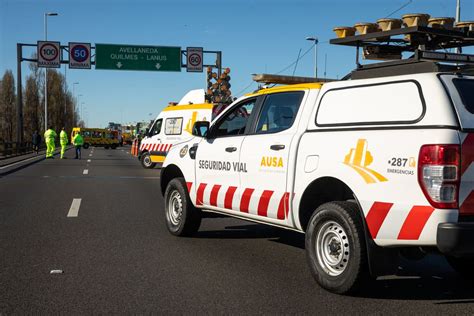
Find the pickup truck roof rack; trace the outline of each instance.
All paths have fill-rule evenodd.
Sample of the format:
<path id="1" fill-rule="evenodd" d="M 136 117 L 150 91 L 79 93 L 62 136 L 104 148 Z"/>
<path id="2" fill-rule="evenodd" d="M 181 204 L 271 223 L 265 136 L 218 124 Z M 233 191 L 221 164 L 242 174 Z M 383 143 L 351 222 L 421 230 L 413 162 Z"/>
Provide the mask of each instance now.
<path id="1" fill-rule="evenodd" d="M 310 77 L 290 76 L 283 75 L 265 74 L 252 74 L 252 79 L 258 83 L 269 84 L 291 84 L 314 83 L 319 83 L 324 82 L 337 81 L 335 79 L 321 78 Z"/>
<path id="2" fill-rule="evenodd" d="M 333 39 L 329 40 L 331 44 L 356 47 L 356 69 L 343 79 L 358 79 L 431 72 L 454 72 L 466 74 L 474 74 L 474 55 L 447 52 L 446 49 L 474 46 L 474 30 L 472 26 L 449 29 L 440 27 L 420 26 L 409 26 L 383 31 L 379 31 Z M 360 49 L 362 47 L 364 59 L 382 60 L 383 62 L 361 65 L 359 61 Z M 409 58 L 403 59 L 402 53 L 411 53 Z"/>

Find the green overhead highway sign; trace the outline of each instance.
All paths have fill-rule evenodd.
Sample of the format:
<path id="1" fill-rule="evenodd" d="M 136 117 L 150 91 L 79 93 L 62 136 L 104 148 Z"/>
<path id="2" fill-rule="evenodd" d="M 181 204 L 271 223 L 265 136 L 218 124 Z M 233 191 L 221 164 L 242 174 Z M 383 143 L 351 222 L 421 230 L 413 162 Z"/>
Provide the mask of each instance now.
<path id="1" fill-rule="evenodd" d="M 123 45 L 113 44 L 95 44 L 95 69 L 123 70 L 134 70 L 157 71 L 181 71 L 181 47 L 151 46 Z"/>

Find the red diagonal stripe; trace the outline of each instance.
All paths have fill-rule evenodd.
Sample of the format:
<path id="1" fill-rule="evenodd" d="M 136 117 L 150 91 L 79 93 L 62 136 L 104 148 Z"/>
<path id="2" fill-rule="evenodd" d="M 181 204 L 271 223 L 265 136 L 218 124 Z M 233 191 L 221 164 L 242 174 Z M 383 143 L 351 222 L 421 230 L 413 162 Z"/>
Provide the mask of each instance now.
<path id="1" fill-rule="evenodd" d="M 187 188 L 189 193 L 191 191 L 192 183 L 193 182 L 186 182 Z"/>
<path id="2" fill-rule="evenodd" d="M 469 133 L 462 144 L 461 151 L 462 157 L 461 162 L 461 176 L 466 171 L 474 160 L 474 133 Z"/>
<path id="3" fill-rule="evenodd" d="M 471 191 L 467 197 L 463 202 L 460 208 L 460 214 L 465 215 L 474 215 L 474 191 Z"/>
<path id="4" fill-rule="evenodd" d="M 277 213 L 277 219 L 283 220 L 287 217 L 289 206 L 289 192 L 285 192 L 280 200 Z"/>
<path id="5" fill-rule="evenodd" d="M 258 211 L 258 215 L 263 216 L 267 216 L 269 202 L 272 195 L 274 191 L 266 190 L 264 190 L 259 200 L 257 211 Z"/>
<path id="6" fill-rule="evenodd" d="M 227 190 L 225 196 L 224 204 L 224 208 L 228 209 L 232 209 L 232 204 L 234 195 L 237 189 L 238 188 L 234 186 L 230 186 Z"/>
<path id="7" fill-rule="evenodd" d="M 214 185 L 211 191 L 210 200 L 210 205 L 215 206 L 217 206 L 217 201 L 218 193 L 221 187 L 221 185 Z"/>
<path id="8" fill-rule="evenodd" d="M 206 183 L 201 183 L 198 188 L 197 193 L 196 201 L 196 205 L 202 205 L 203 203 L 203 201 L 204 191 L 207 185 Z"/>
<path id="9" fill-rule="evenodd" d="M 248 188 L 246 189 L 245 189 L 242 195 L 240 206 L 240 211 L 243 212 L 248 213 L 249 209 L 249 205 L 251 196 L 254 191 L 254 189 L 250 189 Z"/>
<path id="10" fill-rule="evenodd" d="M 388 213 L 393 205 L 393 203 L 378 202 L 374 202 L 367 215 L 366 220 L 369 231 L 373 239 L 375 239 Z"/>
<path id="11" fill-rule="evenodd" d="M 410 211 L 408 215 L 403 224 L 398 236 L 398 239 L 407 240 L 418 240 L 421 233 L 426 223 L 430 217 L 434 210 L 434 208 L 430 206 L 414 206 Z"/>

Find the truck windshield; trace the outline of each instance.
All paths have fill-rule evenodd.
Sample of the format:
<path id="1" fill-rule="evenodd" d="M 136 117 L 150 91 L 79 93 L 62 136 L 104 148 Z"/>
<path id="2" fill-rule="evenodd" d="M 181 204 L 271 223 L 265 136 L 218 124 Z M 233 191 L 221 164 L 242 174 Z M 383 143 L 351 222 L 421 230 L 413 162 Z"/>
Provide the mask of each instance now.
<path id="1" fill-rule="evenodd" d="M 155 123 L 151 128 L 149 132 L 149 136 L 153 136 L 159 134 L 160 134 L 162 123 L 162 119 L 158 119 L 160 120 L 155 121 Z"/>
<path id="2" fill-rule="evenodd" d="M 457 79 L 453 79 L 453 83 L 457 90 L 459 94 L 463 104 L 465 106 L 466 110 L 473 114 L 474 114 L 474 80 L 465 79 L 461 79 L 455 78 Z"/>

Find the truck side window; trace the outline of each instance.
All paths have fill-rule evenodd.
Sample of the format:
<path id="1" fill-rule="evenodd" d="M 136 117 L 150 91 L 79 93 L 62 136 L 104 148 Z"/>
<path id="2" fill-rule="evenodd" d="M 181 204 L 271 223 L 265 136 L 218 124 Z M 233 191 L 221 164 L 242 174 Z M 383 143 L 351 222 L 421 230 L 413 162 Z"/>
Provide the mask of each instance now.
<path id="1" fill-rule="evenodd" d="M 289 93 L 280 93 L 267 96 L 264 102 L 260 116 L 257 123 L 256 133 L 258 134 L 279 132 L 289 128 L 292 126 L 300 105 L 304 92 L 291 92 Z"/>
<path id="2" fill-rule="evenodd" d="M 165 129 L 164 131 L 166 135 L 180 135 L 182 130 L 182 126 L 183 118 L 181 117 L 177 117 L 175 118 L 167 118 L 165 121 Z"/>
<path id="3" fill-rule="evenodd" d="M 249 118 L 257 99 L 253 99 L 242 103 L 232 110 L 221 119 L 213 128 L 213 136 L 217 137 L 238 135 L 242 135 L 244 132 Z"/>
<path id="4" fill-rule="evenodd" d="M 149 135 L 152 136 L 160 134 L 161 130 L 162 122 L 164 120 L 160 119 L 156 121 L 154 125 L 153 125 Z"/>

